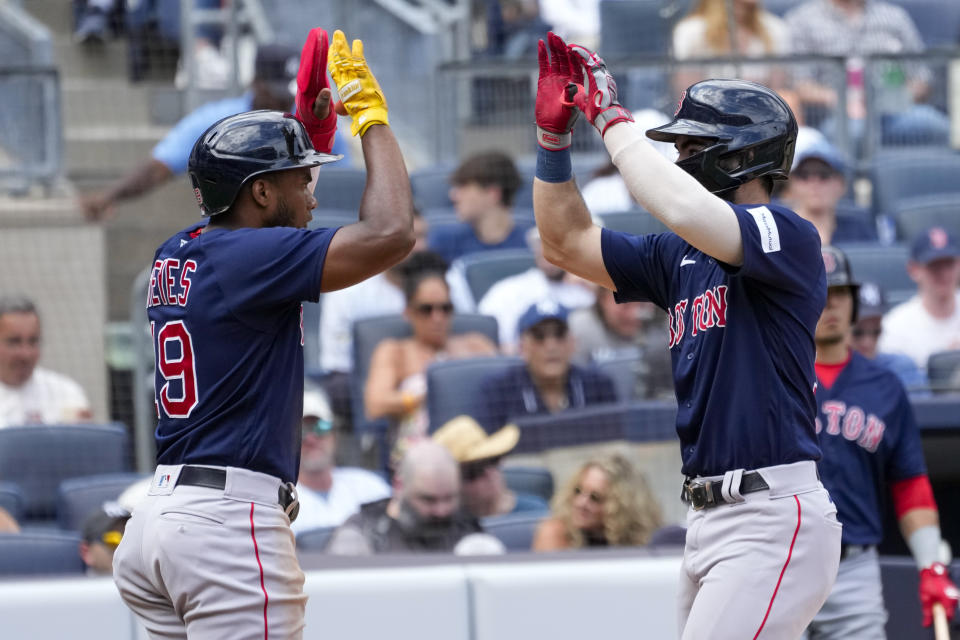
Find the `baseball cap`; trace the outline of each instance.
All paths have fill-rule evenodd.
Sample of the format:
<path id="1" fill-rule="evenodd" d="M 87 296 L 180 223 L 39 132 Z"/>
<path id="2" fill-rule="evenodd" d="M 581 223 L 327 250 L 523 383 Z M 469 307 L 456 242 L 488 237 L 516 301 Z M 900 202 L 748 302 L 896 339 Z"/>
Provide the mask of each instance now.
<path id="1" fill-rule="evenodd" d="M 556 320 L 566 324 L 569 312 L 567 308 L 552 300 L 543 300 L 532 305 L 520 316 L 517 326 L 517 333 L 522 334 L 534 326 L 546 320 Z"/>
<path id="2" fill-rule="evenodd" d="M 435 441 L 446 447 L 460 464 L 501 457 L 513 450 L 519 441 L 520 431 L 516 425 L 509 424 L 492 434 L 488 434 L 474 418 L 466 415 L 461 415 L 452 419 L 439 428 L 432 436 Z"/>
<path id="3" fill-rule="evenodd" d="M 935 226 L 927 229 L 916 236 L 911 247 L 911 260 L 925 265 L 937 259 L 960 257 L 960 248 L 957 243 L 956 238 L 943 227 Z"/>
<path id="4" fill-rule="evenodd" d="M 330 433 L 333 427 L 333 413 L 328 399 L 322 391 L 316 390 L 305 390 L 303 397 L 303 424 L 305 428 L 309 427 L 315 435 L 324 435 Z"/>
<path id="5" fill-rule="evenodd" d="M 792 171 L 796 170 L 803 161 L 810 159 L 816 159 L 825 163 L 832 169 L 838 173 L 844 173 L 846 169 L 846 164 L 840 151 L 825 139 L 816 139 L 801 148 L 799 144 L 795 153 L 791 170 Z"/>
<path id="6" fill-rule="evenodd" d="M 103 505 L 87 516 L 83 522 L 81 528 L 83 540 L 88 543 L 98 542 L 114 548 L 121 542 L 126 523 L 130 516 L 128 511 L 115 502 L 108 502 Z"/>
<path id="7" fill-rule="evenodd" d="M 867 281 L 862 283 L 859 290 L 859 300 L 858 319 L 862 319 L 881 316 L 889 309 L 884 292 L 880 285 L 874 282 Z"/>
<path id="8" fill-rule="evenodd" d="M 256 55 L 254 69 L 254 77 L 265 84 L 273 95 L 293 98 L 297 92 L 296 80 L 299 68 L 299 52 L 291 47 L 281 44 L 267 44 L 259 47 Z"/>

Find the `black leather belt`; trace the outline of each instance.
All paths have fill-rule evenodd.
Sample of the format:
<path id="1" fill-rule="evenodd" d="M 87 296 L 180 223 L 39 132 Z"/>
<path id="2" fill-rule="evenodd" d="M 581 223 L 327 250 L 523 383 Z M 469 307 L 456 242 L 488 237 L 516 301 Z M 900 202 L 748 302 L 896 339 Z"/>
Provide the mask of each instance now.
<path id="1" fill-rule="evenodd" d="M 226 470 L 222 469 L 188 465 L 184 465 L 181 469 L 176 485 L 195 486 L 224 490 L 226 482 Z M 299 512 L 299 503 L 294 485 L 290 483 L 280 484 L 278 492 L 278 503 L 288 515 L 291 522 L 295 521 Z"/>
<path id="2" fill-rule="evenodd" d="M 845 544 L 841 546 L 841 552 L 840 559 L 841 561 L 864 553 L 874 548 L 874 545 L 865 545 Z"/>
<path id="3" fill-rule="evenodd" d="M 715 481 L 697 482 L 692 479 L 687 479 L 682 486 L 681 500 L 689 505 L 695 510 L 706 510 L 729 502 L 722 497 L 722 479 Z M 743 473 L 738 491 L 740 494 L 744 494 L 769 489 L 769 485 L 757 471 Z"/>

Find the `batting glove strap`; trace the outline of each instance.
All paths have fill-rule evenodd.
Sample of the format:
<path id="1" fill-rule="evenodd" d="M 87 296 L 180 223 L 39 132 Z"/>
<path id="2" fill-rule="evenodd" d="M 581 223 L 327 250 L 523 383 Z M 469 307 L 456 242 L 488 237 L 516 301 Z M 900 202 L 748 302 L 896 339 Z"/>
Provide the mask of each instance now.
<path id="1" fill-rule="evenodd" d="M 951 581 L 945 566 L 941 563 L 935 563 L 920 571 L 919 588 L 919 593 L 923 614 L 923 626 L 930 626 L 932 622 L 932 609 L 935 604 L 942 604 L 949 620 L 953 619 L 960 595 L 957 586 Z"/>
<path id="2" fill-rule="evenodd" d="M 634 120 L 630 111 L 618 104 L 609 107 L 598 113 L 595 117 L 593 123 L 603 137 L 609 127 L 620 122 L 633 122 Z"/>
<path id="3" fill-rule="evenodd" d="M 537 126 L 537 138 L 539 146 L 551 151 L 558 151 L 568 149 L 572 143 L 572 133 L 556 133 Z"/>

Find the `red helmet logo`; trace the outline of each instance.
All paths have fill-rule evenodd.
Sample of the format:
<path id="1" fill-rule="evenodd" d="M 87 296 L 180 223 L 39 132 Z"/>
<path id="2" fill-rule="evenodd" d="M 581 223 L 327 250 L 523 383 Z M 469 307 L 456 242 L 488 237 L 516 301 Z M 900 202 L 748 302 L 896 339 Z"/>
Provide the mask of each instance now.
<path id="1" fill-rule="evenodd" d="M 824 261 L 825 269 L 826 273 L 833 273 L 837 269 L 837 265 L 835 257 L 832 253 L 828 252 L 823 252 L 822 255 Z"/>
<path id="2" fill-rule="evenodd" d="M 680 111 L 682 107 L 683 101 L 687 95 L 687 91 L 685 88 L 682 92 L 680 97 L 678 101 L 676 110 L 673 117 L 676 117 Z"/>

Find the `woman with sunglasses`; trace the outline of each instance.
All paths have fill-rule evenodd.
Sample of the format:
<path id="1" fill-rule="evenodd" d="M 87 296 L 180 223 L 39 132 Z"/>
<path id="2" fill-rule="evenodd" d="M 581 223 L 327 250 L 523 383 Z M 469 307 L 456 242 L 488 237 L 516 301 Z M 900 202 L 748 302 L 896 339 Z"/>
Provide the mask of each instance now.
<path id="1" fill-rule="evenodd" d="M 636 472 L 630 463 L 619 454 L 607 458 L 590 460 L 579 469 L 560 493 L 554 497 L 552 507 L 553 515 L 541 522 L 536 531 L 532 547 L 534 551 L 548 551 L 588 547 L 613 546 L 634 546 L 648 543 L 653 533 L 662 523 L 661 511 L 642 474 Z"/>
<path id="2" fill-rule="evenodd" d="M 422 437 L 427 433 L 427 419 L 424 403 L 426 392 L 425 372 L 428 366 L 435 361 L 456 358 L 496 355 L 497 349 L 493 342 L 483 334 L 475 332 L 458 335 L 452 334 L 452 317 L 454 310 L 448 286 L 442 271 L 429 270 L 409 276 L 404 285 L 406 304 L 404 315 L 411 326 L 413 335 L 409 338 L 395 339 L 388 338 L 379 343 L 374 351 L 364 393 L 364 400 L 367 416 L 372 419 L 387 418 L 392 421 L 391 441 Z"/>

